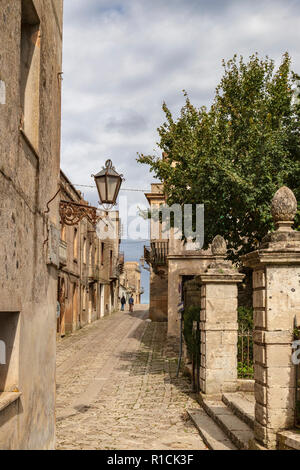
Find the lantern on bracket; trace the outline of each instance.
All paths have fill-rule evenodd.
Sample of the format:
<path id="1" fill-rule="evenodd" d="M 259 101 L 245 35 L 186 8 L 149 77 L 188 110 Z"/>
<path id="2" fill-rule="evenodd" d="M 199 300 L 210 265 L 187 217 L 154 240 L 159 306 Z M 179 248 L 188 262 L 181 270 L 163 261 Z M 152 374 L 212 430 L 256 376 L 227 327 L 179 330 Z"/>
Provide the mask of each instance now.
<path id="1" fill-rule="evenodd" d="M 118 174 L 113 165 L 111 160 L 107 160 L 105 166 L 98 174 L 91 176 L 94 177 L 100 200 L 100 203 L 105 211 L 109 211 L 116 203 L 117 199 L 123 179 L 123 175 Z M 70 225 L 68 226 L 76 225 L 84 218 L 88 219 L 95 227 L 99 221 L 104 219 L 103 215 L 98 215 L 98 208 L 86 204 L 76 203 L 71 201 L 61 200 L 60 203 L 60 217 L 62 225 Z M 55 198 L 60 191 L 60 188 L 55 196 L 47 205 Z"/>
<path id="2" fill-rule="evenodd" d="M 116 203 L 117 199 L 123 179 L 123 175 L 118 174 L 113 165 L 111 160 L 107 160 L 105 166 L 97 175 L 93 175 L 97 188 L 100 200 L 100 204 L 107 210 L 114 206 Z"/>

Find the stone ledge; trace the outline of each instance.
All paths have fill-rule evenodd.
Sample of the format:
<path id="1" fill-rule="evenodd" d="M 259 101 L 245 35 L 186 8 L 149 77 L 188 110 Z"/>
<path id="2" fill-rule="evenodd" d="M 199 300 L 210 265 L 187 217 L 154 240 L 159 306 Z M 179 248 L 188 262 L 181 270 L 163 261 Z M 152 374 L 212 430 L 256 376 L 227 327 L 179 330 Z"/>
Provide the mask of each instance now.
<path id="1" fill-rule="evenodd" d="M 288 247 L 280 250 L 272 249 L 257 250 L 241 257 L 244 266 L 253 268 L 254 269 L 260 268 L 266 265 L 281 265 L 279 264 L 287 265 L 300 264 L 300 245 L 297 249 Z"/>
<path id="2" fill-rule="evenodd" d="M 280 432 L 277 434 L 278 446 L 280 450 L 284 450 L 288 448 L 291 449 L 296 450 L 300 450 L 300 429 L 298 432 L 295 430 L 292 430 L 288 431 L 284 431 Z"/>
<path id="3" fill-rule="evenodd" d="M 198 430 L 201 437 L 210 450 L 237 450 L 236 447 L 219 427 L 206 413 L 203 409 L 189 409 L 187 411 L 191 419 Z"/>
<path id="4" fill-rule="evenodd" d="M 255 381 L 251 379 L 238 379 L 237 381 L 238 391 L 245 392 L 254 392 Z"/>
<path id="5" fill-rule="evenodd" d="M 253 341 L 256 343 L 261 344 L 278 345 L 282 344 L 283 345 L 287 345 L 292 343 L 293 339 L 293 332 L 291 331 L 286 330 L 278 331 L 272 331 L 254 330 L 253 335 Z"/>
<path id="6" fill-rule="evenodd" d="M 253 430 L 249 426 L 236 416 L 235 417 L 234 413 L 221 401 L 212 400 L 210 397 L 202 400 L 202 406 L 206 412 L 213 420 L 222 430 L 229 439 L 238 449 L 243 450 L 249 450 L 249 442 L 254 440 L 254 435 Z"/>
<path id="7" fill-rule="evenodd" d="M 0 392 L 0 412 L 6 408 L 20 398 L 22 394 L 19 392 Z"/>
<path id="8" fill-rule="evenodd" d="M 225 405 L 232 410 L 235 415 L 249 426 L 254 431 L 255 409 L 255 401 L 254 394 L 239 393 L 237 392 L 235 393 L 226 393 L 222 395 L 222 400 Z"/>

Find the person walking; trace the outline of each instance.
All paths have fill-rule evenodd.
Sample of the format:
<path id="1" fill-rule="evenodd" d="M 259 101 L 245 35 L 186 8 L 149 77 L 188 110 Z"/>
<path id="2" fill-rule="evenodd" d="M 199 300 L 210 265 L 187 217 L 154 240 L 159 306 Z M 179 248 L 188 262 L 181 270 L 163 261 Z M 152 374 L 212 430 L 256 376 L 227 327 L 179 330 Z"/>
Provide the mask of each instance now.
<path id="1" fill-rule="evenodd" d="M 133 295 L 131 295 L 131 297 L 129 299 L 129 308 L 130 312 L 133 312 L 134 300 Z"/>
<path id="2" fill-rule="evenodd" d="M 124 293 L 121 299 L 121 311 L 124 311 L 125 306 L 126 302 L 126 297 L 125 299 Z"/>

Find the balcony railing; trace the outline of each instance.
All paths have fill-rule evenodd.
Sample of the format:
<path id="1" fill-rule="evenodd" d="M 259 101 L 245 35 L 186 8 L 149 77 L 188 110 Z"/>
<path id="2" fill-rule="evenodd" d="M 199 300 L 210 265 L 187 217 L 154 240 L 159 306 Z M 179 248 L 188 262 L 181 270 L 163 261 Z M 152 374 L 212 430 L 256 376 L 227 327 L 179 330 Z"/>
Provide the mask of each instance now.
<path id="1" fill-rule="evenodd" d="M 110 269 L 110 279 L 115 279 L 119 278 L 120 274 L 122 274 L 124 270 L 124 253 L 122 252 L 120 252 L 118 257 L 115 257 L 113 260 L 112 265 Z"/>
<path id="2" fill-rule="evenodd" d="M 169 252 L 169 242 L 167 241 L 156 241 L 150 243 L 150 247 L 144 247 L 144 257 L 147 264 L 153 266 L 166 265 L 167 261 L 167 257 Z"/>
<path id="3" fill-rule="evenodd" d="M 125 257 L 124 252 L 120 252 L 119 255 L 119 264 L 118 262 L 119 268 L 119 272 L 121 275 L 124 271 L 124 267 Z"/>
<path id="4" fill-rule="evenodd" d="M 61 266 L 66 266 L 67 262 L 67 243 L 61 239 L 60 238 L 59 249 L 59 261 Z"/>

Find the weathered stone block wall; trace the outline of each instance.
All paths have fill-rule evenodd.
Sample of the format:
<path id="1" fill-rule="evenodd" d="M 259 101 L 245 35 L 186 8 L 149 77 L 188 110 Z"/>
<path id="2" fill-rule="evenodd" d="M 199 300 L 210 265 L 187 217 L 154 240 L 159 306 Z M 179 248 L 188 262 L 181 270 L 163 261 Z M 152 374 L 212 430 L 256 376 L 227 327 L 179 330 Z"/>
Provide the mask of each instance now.
<path id="1" fill-rule="evenodd" d="M 180 337 L 180 316 L 178 313 L 178 305 L 182 300 L 182 281 L 184 276 L 197 276 L 205 271 L 212 259 L 211 255 L 206 253 L 193 251 L 194 252 L 186 252 L 184 256 L 180 255 L 170 255 L 168 261 L 168 335 L 176 337 Z"/>
<path id="2" fill-rule="evenodd" d="M 200 278 L 205 283 L 202 287 L 202 297 L 200 318 L 201 340 L 201 355 L 200 386 L 202 391 L 207 394 L 218 394 L 230 391 L 236 391 L 237 387 L 237 332 L 238 328 L 237 321 L 237 282 L 227 280 L 218 279 L 218 285 L 214 279 L 204 275 Z"/>
<path id="3" fill-rule="evenodd" d="M 292 362 L 292 354 L 291 343 L 293 338 L 292 334 L 295 314 L 293 307 L 297 301 L 296 287 L 299 282 L 299 267 L 277 265 L 255 270 L 253 274 L 253 281 L 254 293 L 253 297 L 255 330 L 254 335 L 254 369 L 256 405 L 255 410 L 255 426 L 256 436 L 258 440 L 269 447 L 276 447 L 276 434 L 279 429 L 287 429 L 294 425 L 295 395 L 295 374 Z"/>
<path id="4" fill-rule="evenodd" d="M 58 198 L 52 202 L 47 212 L 47 203 L 57 192 L 60 163 L 60 105 L 61 83 L 60 79 L 62 46 L 62 0 L 33 0 L 39 17 L 41 34 L 40 49 L 39 140 L 36 148 L 20 130 L 22 115 L 20 90 L 21 1 L 0 0 L 1 21 L 0 28 L 0 79 L 6 88 L 6 98 L 0 102 L 0 207 L 1 242 L 0 259 L 0 312 L 19 312 L 20 342 L 14 346 L 19 349 L 19 367 L 17 387 L 22 394 L 21 398 L 0 413 L 0 449 L 52 449 L 55 443 L 55 362 L 56 340 L 57 272 L 57 266 L 48 263 L 50 242 L 48 229 L 50 223 L 59 229 Z"/>
<path id="5" fill-rule="evenodd" d="M 160 274 L 157 274 L 152 271 L 150 275 L 150 295 L 149 318 L 153 321 L 168 321 L 168 282 L 167 267 L 161 266 L 159 268 Z"/>
<path id="6" fill-rule="evenodd" d="M 253 338 L 254 344 L 254 362 L 255 396 L 256 401 L 254 430 L 256 440 L 271 450 L 277 447 L 277 432 L 293 427 L 295 418 L 296 399 L 295 366 L 292 362 L 292 348 L 294 324 L 296 318 L 298 325 L 300 320 L 300 233 L 292 229 L 293 222 L 297 209 L 297 202 L 293 193 L 287 187 L 282 187 L 274 196 L 271 209 L 276 228 L 276 231 L 267 235 L 258 250 L 243 257 L 244 265 L 253 268 L 253 282 L 254 330 Z"/>

